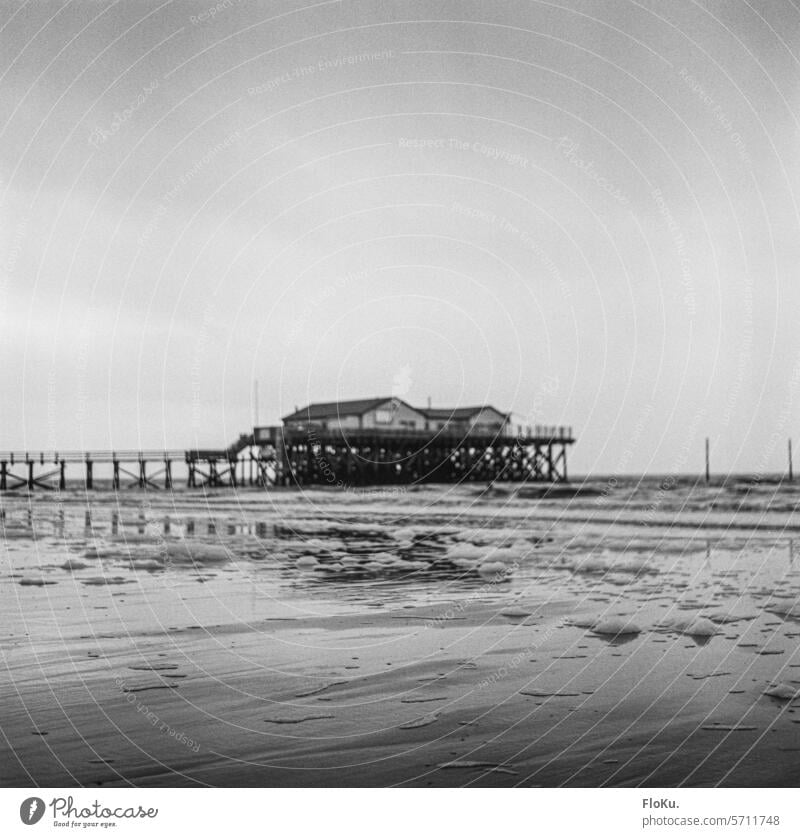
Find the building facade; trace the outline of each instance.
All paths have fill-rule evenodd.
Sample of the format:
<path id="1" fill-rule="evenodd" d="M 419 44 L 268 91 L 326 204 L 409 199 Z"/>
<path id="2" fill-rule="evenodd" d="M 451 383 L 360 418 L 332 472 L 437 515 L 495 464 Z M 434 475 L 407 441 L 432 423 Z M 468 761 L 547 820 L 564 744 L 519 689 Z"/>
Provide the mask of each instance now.
<path id="1" fill-rule="evenodd" d="M 396 396 L 310 404 L 282 418 L 285 428 L 299 429 L 313 427 L 324 431 L 342 429 L 406 430 L 471 434 L 503 434 L 509 430 L 510 417 L 489 405 L 459 408 L 415 408 Z"/>
<path id="2" fill-rule="evenodd" d="M 467 434 L 474 433 L 489 433 L 502 434 L 509 429 L 510 416 L 489 405 L 481 405 L 472 407 L 458 408 L 428 408 L 422 410 L 427 422 L 426 429 L 437 431 L 459 432 Z"/>
<path id="3" fill-rule="evenodd" d="M 426 429 L 426 419 L 423 413 L 395 396 L 380 398 L 311 404 L 283 418 L 284 427 L 291 428 L 313 426 L 323 430 L 350 429 L 393 429 L 422 430 Z"/>

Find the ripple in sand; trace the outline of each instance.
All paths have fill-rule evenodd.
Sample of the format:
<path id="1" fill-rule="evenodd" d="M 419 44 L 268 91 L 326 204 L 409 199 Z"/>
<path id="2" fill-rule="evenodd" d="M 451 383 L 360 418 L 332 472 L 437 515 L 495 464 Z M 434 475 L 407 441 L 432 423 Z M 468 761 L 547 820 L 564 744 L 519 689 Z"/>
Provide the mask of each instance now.
<path id="1" fill-rule="evenodd" d="M 457 760 L 438 764 L 436 768 L 443 769 L 478 769 L 484 772 L 488 772 L 503 773 L 511 775 L 518 775 L 517 771 L 497 763 L 482 761 Z"/>
<path id="2" fill-rule="evenodd" d="M 72 571 L 84 569 L 88 567 L 89 565 L 79 560 L 75 559 L 67 559 L 64 563 L 60 565 L 60 569 L 68 571 Z"/>
<path id="3" fill-rule="evenodd" d="M 41 587 L 49 585 L 54 585 L 58 583 L 58 581 L 41 578 L 34 578 L 24 577 L 18 582 L 20 586 L 32 586 Z"/>
<path id="4" fill-rule="evenodd" d="M 499 612 L 499 615 L 505 617 L 515 619 L 523 619 L 532 615 L 532 611 L 519 607 L 510 607 L 504 609 Z"/>
<path id="5" fill-rule="evenodd" d="M 165 569 L 165 564 L 163 561 L 153 558 L 145 558 L 143 559 L 138 559 L 132 560 L 130 565 L 132 569 L 137 570 L 156 571 Z"/>
<path id="6" fill-rule="evenodd" d="M 294 696 L 299 698 L 306 697 L 322 693 L 331 688 L 341 685 L 345 685 L 347 681 L 342 680 L 338 681 L 335 681 L 312 687 L 297 693 Z"/>
<path id="7" fill-rule="evenodd" d="M 123 687 L 122 691 L 126 693 L 136 693 L 154 690 L 171 689 L 178 689 L 178 684 L 172 684 L 160 683 L 150 685 Z"/>
<path id="8" fill-rule="evenodd" d="M 81 583 L 86 586 L 107 586 L 128 584 L 133 583 L 133 580 L 118 576 L 110 577 L 104 577 L 100 576 L 83 579 Z"/>
<path id="9" fill-rule="evenodd" d="M 736 731 L 756 731 L 758 727 L 754 726 L 741 724 L 710 723 L 712 724 L 704 725 L 700 728 L 705 731 L 731 732 Z"/>
<path id="10" fill-rule="evenodd" d="M 264 724 L 265 723 L 280 725 L 291 725 L 320 720 L 333 719 L 335 716 L 328 714 L 318 714 L 299 717 L 284 717 L 263 719 Z"/>
<path id="11" fill-rule="evenodd" d="M 406 704 L 413 704 L 444 701 L 448 699 L 447 694 L 442 696 L 418 697 L 403 698 L 400 702 Z"/>
<path id="12" fill-rule="evenodd" d="M 708 618 L 715 623 L 720 624 L 727 624 L 742 621 L 749 621 L 757 619 L 759 614 L 753 611 L 738 611 L 735 609 L 726 610 L 722 608 L 717 610 L 712 610 L 707 613 Z"/>
<path id="13" fill-rule="evenodd" d="M 540 689 L 533 689 L 529 690 L 520 690 L 519 694 L 527 696 L 544 698 L 549 697 L 577 697 L 581 696 L 582 692 L 573 692 L 562 690 L 552 691 L 548 691 Z M 589 695 L 593 693 L 585 693 Z"/>
<path id="14" fill-rule="evenodd" d="M 439 718 L 439 713 L 431 713 L 413 721 L 400 725 L 398 729 L 413 729 L 427 726 L 436 722 Z"/>
<path id="15" fill-rule="evenodd" d="M 702 680 L 711 678 L 715 677 L 728 676 L 732 674 L 731 672 L 714 672 L 710 673 L 687 673 L 687 676 L 695 680 Z"/>

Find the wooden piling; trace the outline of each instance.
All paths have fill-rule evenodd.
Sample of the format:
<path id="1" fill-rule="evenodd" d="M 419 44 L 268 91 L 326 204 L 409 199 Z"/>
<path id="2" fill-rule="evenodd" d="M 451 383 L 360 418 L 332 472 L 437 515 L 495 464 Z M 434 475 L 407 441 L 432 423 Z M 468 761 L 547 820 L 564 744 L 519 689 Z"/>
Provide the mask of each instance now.
<path id="1" fill-rule="evenodd" d="M 788 481 L 793 483 L 793 462 L 792 445 L 792 441 L 790 437 L 788 440 Z"/>
<path id="2" fill-rule="evenodd" d="M 705 482 L 708 484 L 710 481 L 710 442 L 708 437 L 706 437 L 705 442 Z"/>
<path id="3" fill-rule="evenodd" d="M 122 478 L 141 489 L 161 488 L 161 471 L 165 490 L 173 488 L 172 460 L 182 455 L 188 470 L 188 487 L 231 488 L 248 485 L 332 485 L 345 486 L 503 480 L 518 482 L 561 482 L 567 479 L 566 451 L 574 441 L 566 428 L 537 428 L 537 435 L 524 437 L 477 432 L 466 436 L 460 433 L 427 433 L 415 430 L 366 428 L 349 433 L 308 428 L 268 428 L 261 434 L 258 454 L 240 458 L 241 444 L 224 449 L 174 451 L 144 450 L 55 453 L 34 452 L 0 454 L 0 491 L 19 488 L 40 489 L 65 488 L 67 463 L 80 463 L 84 468 L 86 489 L 93 489 L 93 464 L 108 463 L 113 465 L 112 489 L 120 491 Z M 147 463 L 152 460 L 159 465 L 148 478 Z M 706 478 L 711 478 L 706 439 Z M 55 469 L 43 474 L 41 467 L 53 462 Z"/>

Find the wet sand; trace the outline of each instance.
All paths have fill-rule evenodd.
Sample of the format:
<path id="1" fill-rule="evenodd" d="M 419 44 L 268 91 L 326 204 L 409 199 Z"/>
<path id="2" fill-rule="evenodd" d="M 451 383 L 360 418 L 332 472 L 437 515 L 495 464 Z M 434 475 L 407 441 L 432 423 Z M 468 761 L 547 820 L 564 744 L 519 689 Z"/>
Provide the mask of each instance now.
<path id="1" fill-rule="evenodd" d="M 3 567 L 0 577 L 0 727 L 0 781 L 3 785 L 272 786 L 622 786 L 797 785 L 800 779 L 800 574 L 794 554 L 800 494 L 791 487 L 664 488 L 653 482 L 565 498 L 516 498 L 512 489 L 481 493 L 476 487 L 375 493 L 273 492 L 86 495 L 76 492 L 2 498 Z"/>

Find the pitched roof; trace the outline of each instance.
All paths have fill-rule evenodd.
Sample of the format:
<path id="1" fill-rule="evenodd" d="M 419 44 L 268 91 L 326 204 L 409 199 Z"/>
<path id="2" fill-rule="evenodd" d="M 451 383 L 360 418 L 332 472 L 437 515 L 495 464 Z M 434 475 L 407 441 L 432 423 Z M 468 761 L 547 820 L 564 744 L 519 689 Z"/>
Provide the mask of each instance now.
<path id="1" fill-rule="evenodd" d="M 421 408 L 420 410 L 427 418 L 432 419 L 455 420 L 468 420 L 478 413 L 485 409 L 490 409 L 507 419 L 506 415 L 490 405 L 478 405 L 480 406 L 453 408 Z"/>
<path id="2" fill-rule="evenodd" d="M 310 421 L 345 416 L 362 415 L 386 402 L 391 401 L 393 397 L 388 397 L 331 402 L 309 404 L 293 413 L 283 417 L 282 421 Z"/>
<path id="3" fill-rule="evenodd" d="M 403 404 L 430 419 L 462 421 L 468 420 L 483 410 L 487 409 L 492 410 L 505 418 L 509 417 L 490 405 L 481 405 L 469 407 L 449 408 L 415 408 L 395 396 L 388 396 L 379 398 L 348 400 L 344 401 L 312 403 L 282 418 L 282 421 L 304 421 L 308 422 L 329 419 L 333 419 L 345 416 L 361 416 L 387 402 L 392 401 L 398 401 Z"/>

